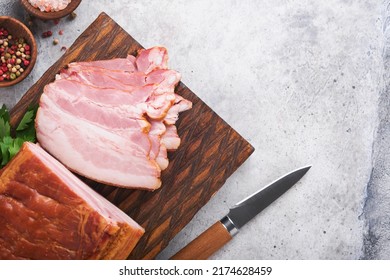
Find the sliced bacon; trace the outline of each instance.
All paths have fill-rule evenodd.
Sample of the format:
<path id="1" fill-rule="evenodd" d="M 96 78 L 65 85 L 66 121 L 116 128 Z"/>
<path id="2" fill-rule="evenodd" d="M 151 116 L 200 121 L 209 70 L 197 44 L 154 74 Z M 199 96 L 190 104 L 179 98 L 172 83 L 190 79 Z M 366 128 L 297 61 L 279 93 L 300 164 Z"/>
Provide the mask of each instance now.
<path id="1" fill-rule="evenodd" d="M 126 58 L 103 61 L 72 63 L 57 76 L 55 81 L 45 87 L 40 102 L 40 108 L 36 117 L 37 138 L 41 145 L 70 169 L 79 174 L 97 181 L 126 188 L 137 188 L 153 190 L 161 186 L 160 173 L 169 165 L 167 151 L 176 150 L 181 142 L 174 125 L 180 112 L 191 108 L 192 103 L 173 92 L 181 77 L 179 73 L 168 68 L 167 63 L 168 57 L 166 49 L 162 47 L 155 47 L 150 49 L 140 51 L 136 59 L 130 55 Z"/>

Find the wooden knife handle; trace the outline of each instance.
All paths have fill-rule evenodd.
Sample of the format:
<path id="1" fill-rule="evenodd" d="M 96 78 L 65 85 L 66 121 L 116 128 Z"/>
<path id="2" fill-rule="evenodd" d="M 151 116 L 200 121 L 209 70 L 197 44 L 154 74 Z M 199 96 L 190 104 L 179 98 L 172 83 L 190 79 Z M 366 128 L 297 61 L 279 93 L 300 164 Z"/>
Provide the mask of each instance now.
<path id="1" fill-rule="evenodd" d="M 176 260 L 206 260 L 214 253 L 232 239 L 231 235 L 220 221 L 218 221 L 186 246 L 173 256 L 169 259 Z"/>

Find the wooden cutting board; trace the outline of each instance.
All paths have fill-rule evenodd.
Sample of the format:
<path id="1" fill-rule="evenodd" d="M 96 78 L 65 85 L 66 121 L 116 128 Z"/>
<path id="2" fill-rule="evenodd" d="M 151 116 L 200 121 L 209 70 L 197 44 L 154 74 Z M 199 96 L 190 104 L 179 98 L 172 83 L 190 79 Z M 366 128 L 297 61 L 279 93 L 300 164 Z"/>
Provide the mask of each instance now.
<path id="1" fill-rule="evenodd" d="M 107 186 L 82 178 L 85 182 L 112 202 L 145 228 L 146 232 L 128 259 L 152 259 L 167 246 L 170 240 L 179 232 L 222 186 L 226 180 L 253 152 L 254 148 L 182 83 L 177 86 L 177 92 L 185 98 L 193 102 L 193 108 L 181 114 L 177 126 L 182 143 L 178 150 L 169 154 L 170 163 L 168 168 L 162 172 L 162 187 L 154 192 L 129 190 Z M 20 101 L 11 111 L 11 125 L 17 124 L 29 105 L 37 103 L 45 85 L 53 81 L 59 70 L 72 61 L 86 61 L 124 57 L 129 53 L 134 55 L 142 46 L 127 33 L 114 21 L 103 12 L 80 36 L 58 61 L 50 67 L 37 83 L 30 88 Z"/>

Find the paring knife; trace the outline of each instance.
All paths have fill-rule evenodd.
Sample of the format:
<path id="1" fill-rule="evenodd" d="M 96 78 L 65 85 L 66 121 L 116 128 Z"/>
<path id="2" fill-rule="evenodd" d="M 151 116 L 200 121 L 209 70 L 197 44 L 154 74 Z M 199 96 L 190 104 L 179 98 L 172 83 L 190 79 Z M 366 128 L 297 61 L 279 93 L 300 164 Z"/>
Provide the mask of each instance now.
<path id="1" fill-rule="evenodd" d="M 238 233 L 238 230 L 254 217 L 278 198 L 294 185 L 304 176 L 311 166 L 307 166 L 291 172 L 285 175 L 241 201 L 232 207 L 227 215 L 213 225 L 173 256 L 169 259 L 178 260 L 203 260 L 208 258 L 219 249 L 224 246 L 227 242 L 231 240 L 234 235 Z"/>

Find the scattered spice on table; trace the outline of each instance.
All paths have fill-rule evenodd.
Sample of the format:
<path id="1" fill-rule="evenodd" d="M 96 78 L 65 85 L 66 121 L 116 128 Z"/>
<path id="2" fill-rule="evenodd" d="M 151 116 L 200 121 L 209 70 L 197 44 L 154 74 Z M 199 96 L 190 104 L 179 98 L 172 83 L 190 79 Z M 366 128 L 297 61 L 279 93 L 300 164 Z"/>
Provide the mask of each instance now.
<path id="1" fill-rule="evenodd" d="M 45 38 L 53 36 L 52 35 L 52 31 L 48 30 L 50 31 L 46 31 L 42 33 L 42 37 Z"/>
<path id="2" fill-rule="evenodd" d="M 74 19 L 78 16 L 77 15 L 75 12 L 71 12 L 69 16 L 69 19 L 73 20 Z"/>
<path id="3" fill-rule="evenodd" d="M 31 57 L 31 49 L 30 45 L 26 42 L 24 38 L 16 38 L 11 34 L 4 28 L 0 27 L 0 81 L 9 80 L 14 80 L 23 73 L 30 63 Z"/>

